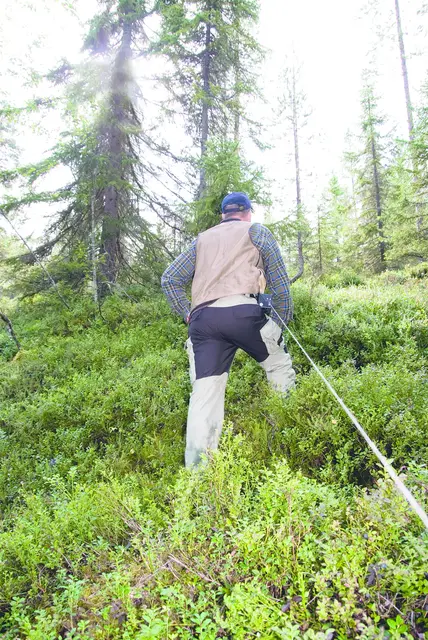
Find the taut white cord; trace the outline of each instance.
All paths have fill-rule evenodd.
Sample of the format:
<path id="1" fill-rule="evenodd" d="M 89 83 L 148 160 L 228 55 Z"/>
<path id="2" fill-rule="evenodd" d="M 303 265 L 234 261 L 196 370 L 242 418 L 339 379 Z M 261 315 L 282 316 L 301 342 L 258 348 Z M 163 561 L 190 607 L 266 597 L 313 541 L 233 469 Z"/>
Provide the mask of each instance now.
<path id="1" fill-rule="evenodd" d="M 425 511 L 399 477 L 395 470 L 368 435 L 357 419 L 340 397 L 327 379 L 305 350 L 297 338 L 280 317 L 272 306 L 272 311 L 288 332 L 326 385 L 330 392 L 335 398 L 352 422 L 388 473 L 397 488 L 421 520 L 428 531 L 428 516 Z"/>

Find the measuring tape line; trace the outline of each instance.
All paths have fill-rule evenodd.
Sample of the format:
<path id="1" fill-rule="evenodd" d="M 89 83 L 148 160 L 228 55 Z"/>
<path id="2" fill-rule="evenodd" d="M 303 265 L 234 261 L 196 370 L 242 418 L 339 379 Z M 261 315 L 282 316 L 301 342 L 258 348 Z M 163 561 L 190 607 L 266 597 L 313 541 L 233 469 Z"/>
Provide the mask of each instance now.
<path id="1" fill-rule="evenodd" d="M 330 392 L 334 397 L 357 429 L 390 476 L 398 490 L 409 504 L 428 530 L 428 515 L 399 477 L 395 470 L 368 435 L 355 416 L 349 409 L 319 368 L 311 358 L 294 334 L 280 317 L 273 307 L 270 308 L 297 344 L 313 367 L 326 385 Z"/>

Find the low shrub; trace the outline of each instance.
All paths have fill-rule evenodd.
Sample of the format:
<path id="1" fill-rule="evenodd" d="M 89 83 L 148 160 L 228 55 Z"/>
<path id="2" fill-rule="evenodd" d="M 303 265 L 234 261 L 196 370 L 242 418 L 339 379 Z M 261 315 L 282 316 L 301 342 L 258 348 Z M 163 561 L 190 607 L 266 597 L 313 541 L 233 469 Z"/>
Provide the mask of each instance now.
<path id="1" fill-rule="evenodd" d="M 100 311 L 84 296 L 67 312 L 53 296 L 45 294 L 22 304 L 12 317 L 24 347 L 11 362 L 0 362 L 0 632 L 5 639 L 140 640 L 144 638 L 320 638 L 419 638 L 426 632 L 427 542 L 419 523 L 383 474 L 364 442 L 288 336 L 287 340 L 298 372 L 298 387 L 286 399 L 268 390 L 262 369 L 244 354 L 238 354 L 231 371 L 226 400 L 226 424 L 220 451 L 194 472 L 182 469 L 189 384 L 184 343 L 187 328 L 170 314 L 163 299 L 131 301 L 111 296 Z M 383 277 L 340 289 L 312 283 L 299 283 L 294 290 L 295 320 L 291 327 L 386 456 L 407 473 L 406 481 L 425 506 L 428 494 L 427 449 L 427 292 L 425 280 L 412 277 L 404 283 L 388 284 Z"/>
<path id="2" fill-rule="evenodd" d="M 406 273 L 412 278 L 423 279 L 428 277 L 428 262 L 423 262 L 406 269 Z"/>
<path id="3" fill-rule="evenodd" d="M 260 418 L 266 417 L 266 430 L 271 433 L 271 448 L 279 455 L 284 455 L 293 469 L 300 469 L 307 475 L 320 478 L 330 483 L 345 486 L 349 484 L 367 484 L 378 475 L 377 462 L 358 432 L 316 373 L 300 378 L 297 388 L 286 401 L 276 394 L 267 394 L 266 400 L 261 407 Z M 368 366 L 359 373 L 351 366 L 347 365 L 336 371 L 324 369 L 325 374 L 339 394 L 387 458 L 392 458 L 398 468 L 413 461 L 424 463 L 428 458 L 428 433 L 426 419 L 428 412 L 427 376 L 425 372 L 413 373 L 398 363 L 394 365 Z"/>
<path id="4" fill-rule="evenodd" d="M 159 511 L 157 495 L 146 490 L 142 497 L 136 477 L 127 483 L 88 487 L 77 483 L 70 492 L 58 485 L 51 494 L 51 505 L 39 497 L 30 498 L 20 511 L 20 525 L 2 534 L 3 576 L 8 576 L 9 596 L 16 593 L 0 627 L 5 640 L 68 637 L 82 640 L 120 638 L 205 638 L 234 637 L 294 638 L 361 637 L 378 638 L 399 626 L 402 638 L 424 632 L 424 600 L 428 583 L 425 575 L 428 549 L 419 525 L 388 480 L 379 479 L 373 491 L 348 494 L 293 473 L 283 460 L 271 467 L 255 469 L 247 456 L 248 443 L 227 429 L 220 452 L 211 457 L 207 465 L 195 471 L 181 471 L 169 490 L 167 510 Z M 23 589 L 29 589 L 27 598 L 22 598 Z"/>
<path id="5" fill-rule="evenodd" d="M 400 351 L 411 351 L 416 370 L 421 367 L 421 359 L 426 356 L 426 344 L 428 340 L 428 306 L 426 289 L 418 286 L 412 290 L 399 286 L 383 289 L 378 286 L 354 287 L 338 291 L 332 291 L 324 287 L 311 288 L 304 285 L 295 290 L 295 321 L 291 327 L 300 337 L 312 357 L 319 361 L 336 367 L 349 360 L 358 368 L 368 365 L 395 361 Z M 305 366 L 305 360 L 297 350 L 296 358 L 299 365 Z"/>
<path id="6" fill-rule="evenodd" d="M 321 283 L 330 288 L 341 288 L 351 286 L 359 286 L 365 284 L 365 277 L 359 273 L 348 268 L 340 268 L 331 273 L 322 275 L 320 278 Z"/>

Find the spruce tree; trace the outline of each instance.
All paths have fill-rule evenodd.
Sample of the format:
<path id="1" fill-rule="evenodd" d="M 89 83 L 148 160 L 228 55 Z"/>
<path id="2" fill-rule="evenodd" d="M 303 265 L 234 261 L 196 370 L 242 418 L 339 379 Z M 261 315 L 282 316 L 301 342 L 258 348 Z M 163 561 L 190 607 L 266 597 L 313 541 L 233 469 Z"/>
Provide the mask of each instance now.
<path id="1" fill-rule="evenodd" d="M 93 281 L 95 261 L 102 295 L 114 287 L 122 270 L 133 262 L 133 257 L 158 253 L 152 261 L 157 271 L 161 270 L 165 246 L 142 215 L 146 212 L 154 213 L 160 222 L 168 224 L 170 211 L 164 188 L 160 194 L 149 183 L 148 176 L 155 178 L 159 175 L 159 155 L 168 153 L 156 139 L 155 133 L 144 130 L 139 91 L 133 74 L 132 61 L 136 50 L 147 54 L 149 45 L 143 40 L 145 19 L 156 11 L 157 3 L 149 4 L 142 0 L 116 0 L 102 2 L 102 11 L 93 18 L 84 46 L 87 56 L 86 61 L 75 68 L 65 61 L 47 75 L 49 80 L 62 88 L 64 96 L 62 115 L 67 128 L 48 156 L 36 165 L 21 167 L 3 174 L 3 179 L 23 178 L 27 180 L 28 189 L 22 196 L 5 199 L 2 206 L 6 213 L 36 202 L 55 204 L 56 213 L 46 235 L 46 241 L 34 251 L 39 258 L 48 257 L 56 246 L 66 258 L 83 246 L 87 256 L 87 266 Z M 57 190 L 37 190 L 38 181 L 59 166 L 69 167 L 70 180 Z M 166 180 L 174 180 L 171 173 Z"/>
<path id="2" fill-rule="evenodd" d="M 422 91 L 422 106 L 417 110 L 415 126 L 409 150 L 403 152 L 406 160 L 405 167 L 401 172 L 405 186 L 406 199 L 404 208 L 397 213 L 406 212 L 406 218 L 401 217 L 401 223 L 397 234 L 399 238 L 399 244 L 405 254 L 408 253 L 410 257 L 417 260 L 428 260 L 428 134 L 428 82 L 426 82 Z M 418 170 L 410 172 L 408 168 L 410 165 L 409 156 Z M 399 190 L 402 196 L 403 190 Z"/>
<path id="3" fill-rule="evenodd" d="M 328 273 L 342 265 L 344 254 L 344 246 L 347 235 L 347 230 L 349 223 L 349 217 L 351 206 L 346 190 L 342 187 L 336 175 L 333 175 L 329 182 L 328 188 L 324 196 L 323 201 L 317 211 L 316 232 L 316 245 L 314 263 L 319 274 Z"/>
<path id="4" fill-rule="evenodd" d="M 424 190 L 422 173 L 416 182 L 411 167 L 411 160 L 407 143 L 401 143 L 398 147 L 394 158 L 387 170 L 388 192 L 385 205 L 386 215 L 385 229 L 389 244 L 387 255 L 388 260 L 392 266 L 400 268 L 410 263 L 418 262 L 428 259 L 428 236 L 424 236 L 424 228 L 423 223 L 426 219 L 426 206 L 419 200 L 417 210 L 415 206 L 415 199 L 423 197 Z M 422 220 L 422 225 L 416 224 L 418 220 Z"/>
<path id="5" fill-rule="evenodd" d="M 245 111 L 243 99 L 255 90 L 254 72 L 255 60 L 259 55 L 260 50 L 250 28 L 256 23 L 258 16 L 258 3 L 254 0 L 177 0 L 163 3 L 163 26 L 157 50 L 167 55 L 173 66 L 173 71 L 165 76 L 163 80 L 174 102 L 179 105 L 185 120 L 185 126 L 199 152 L 200 160 L 206 154 L 209 140 L 215 137 L 222 140 L 239 138 L 241 120 Z M 197 193 L 198 200 L 205 194 L 207 185 L 205 164 L 201 161 Z"/>
<path id="6" fill-rule="evenodd" d="M 239 143 L 232 141 L 219 142 L 208 142 L 207 150 L 202 160 L 206 178 L 206 189 L 204 197 L 191 204 L 191 217 L 188 226 L 189 235 L 194 235 L 209 228 L 218 223 L 221 210 L 221 202 L 228 193 L 235 191 L 246 192 L 252 201 L 264 205 L 271 204 L 266 191 L 266 185 L 262 171 L 252 163 L 242 158 L 239 152 Z"/>
<path id="7" fill-rule="evenodd" d="M 375 271 L 382 271 L 386 266 L 386 255 L 387 243 L 385 235 L 385 209 L 387 186 L 386 167 L 387 142 L 382 130 L 385 120 L 379 113 L 378 106 L 378 100 L 375 94 L 374 87 L 367 75 L 364 80 L 361 98 L 361 132 L 358 137 L 360 146 L 360 150 L 356 153 L 347 154 L 353 163 L 356 177 L 355 186 L 355 193 L 358 198 L 359 210 L 359 223 L 355 239 L 356 251 L 360 257 L 360 266 Z"/>

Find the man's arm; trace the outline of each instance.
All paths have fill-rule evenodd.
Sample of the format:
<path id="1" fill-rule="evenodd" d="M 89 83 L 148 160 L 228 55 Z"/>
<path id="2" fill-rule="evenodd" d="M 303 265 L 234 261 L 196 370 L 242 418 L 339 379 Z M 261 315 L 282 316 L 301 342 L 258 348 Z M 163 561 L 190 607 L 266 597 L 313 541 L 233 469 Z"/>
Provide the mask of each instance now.
<path id="1" fill-rule="evenodd" d="M 287 324 L 292 320 L 293 314 L 293 306 L 290 291 L 290 283 L 286 269 L 277 241 L 267 227 L 256 223 L 250 227 L 250 237 L 256 248 L 260 251 L 264 265 L 267 284 L 273 296 L 272 304 L 275 310 L 284 322 Z"/>
<path id="2" fill-rule="evenodd" d="M 186 320 L 190 312 L 190 303 L 186 296 L 185 287 L 192 279 L 195 271 L 196 257 L 196 238 L 188 248 L 188 249 L 178 256 L 162 275 L 161 284 L 169 304 L 172 309 Z"/>

